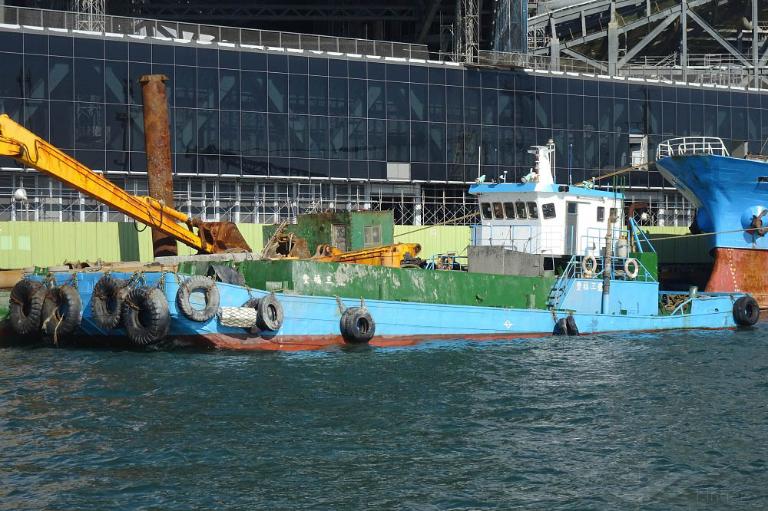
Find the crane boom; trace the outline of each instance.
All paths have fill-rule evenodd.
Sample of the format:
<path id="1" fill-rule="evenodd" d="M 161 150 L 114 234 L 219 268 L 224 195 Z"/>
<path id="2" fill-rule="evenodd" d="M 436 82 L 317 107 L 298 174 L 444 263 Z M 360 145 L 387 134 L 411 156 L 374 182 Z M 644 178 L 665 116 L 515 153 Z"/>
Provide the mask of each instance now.
<path id="1" fill-rule="evenodd" d="M 229 222 L 205 222 L 187 215 L 161 203 L 153 198 L 132 195 L 12 120 L 7 114 L 1 114 L 0 119 L 0 155 L 13 158 L 26 167 L 31 167 L 128 216 L 168 235 L 202 253 L 215 253 L 236 250 L 251 251 L 235 224 Z M 198 233 L 194 232 L 193 227 L 198 228 Z"/>

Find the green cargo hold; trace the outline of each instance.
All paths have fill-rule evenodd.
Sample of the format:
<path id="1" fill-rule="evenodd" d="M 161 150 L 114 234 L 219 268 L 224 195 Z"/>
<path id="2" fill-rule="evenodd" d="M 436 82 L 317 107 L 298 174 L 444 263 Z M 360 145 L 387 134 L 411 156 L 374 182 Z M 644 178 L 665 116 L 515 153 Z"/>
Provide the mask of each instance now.
<path id="1" fill-rule="evenodd" d="M 262 260 L 258 261 L 246 261 L 236 264 L 249 287 L 279 292 L 318 296 L 332 296 L 440 304 L 477 305 L 493 307 L 545 309 L 550 290 L 556 279 L 552 276 L 532 277 L 470 273 L 459 271 L 426 270 L 418 268 L 404 269 L 357 264 L 316 262 L 307 260 Z M 181 264 L 179 269 L 180 273 L 203 274 L 208 273 L 208 262 L 186 262 Z"/>

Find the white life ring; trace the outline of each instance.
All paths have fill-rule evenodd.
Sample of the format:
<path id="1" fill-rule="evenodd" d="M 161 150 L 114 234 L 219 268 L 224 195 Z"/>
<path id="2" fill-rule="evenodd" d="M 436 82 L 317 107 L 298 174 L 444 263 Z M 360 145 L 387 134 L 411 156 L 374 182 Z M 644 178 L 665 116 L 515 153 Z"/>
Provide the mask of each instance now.
<path id="1" fill-rule="evenodd" d="M 631 279 L 635 279 L 638 275 L 639 271 L 639 264 L 637 260 L 633 258 L 629 258 L 625 260 L 624 267 L 624 271 L 627 277 Z"/>
<path id="2" fill-rule="evenodd" d="M 592 255 L 587 255 L 582 260 L 582 269 L 585 275 L 591 275 L 595 273 L 597 269 L 597 262 L 596 258 Z"/>

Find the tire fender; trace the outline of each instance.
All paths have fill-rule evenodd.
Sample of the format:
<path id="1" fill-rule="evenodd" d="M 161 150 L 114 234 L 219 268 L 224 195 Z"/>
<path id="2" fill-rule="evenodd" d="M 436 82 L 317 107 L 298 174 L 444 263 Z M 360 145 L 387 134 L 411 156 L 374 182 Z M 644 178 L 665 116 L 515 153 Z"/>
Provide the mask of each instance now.
<path id="1" fill-rule="evenodd" d="M 753 297 L 747 295 L 739 298 L 734 302 L 733 313 L 734 320 L 738 326 L 753 326 L 759 319 L 760 312 L 759 305 Z"/>
<path id="2" fill-rule="evenodd" d="M 561 336 L 568 335 L 567 322 L 566 318 L 561 318 L 556 321 L 553 331 L 553 336 Z"/>
<path id="3" fill-rule="evenodd" d="M 105 275 L 99 279 L 95 285 L 91 301 L 92 314 L 94 322 L 101 328 L 105 330 L 110 330 L 116 328 L 120 325 L 123 305 L 129 290 L 126 286 L 126 282 L 108 275 Z"/>
<path id="4" fill-rule="evenodd" d="M 284 318 L 284 312 L 281 304 L 273 293 L 260 299 L 256 307 L 257 311 L 257 325 L 261 330 L 278 331 L 282 325 Z"/>
<path id="5" fill-rule="evenodd" d="M 572 336 L 579 336 L 579 331 L 575 319 L 573 315 L 569 315 L 565 318 L 566 330 L 567 335 Z"/>
<path id="6" fill-rule="evenodd" d="M 42 319 L 42 311 L 43 303 L 46 297 L 47 289 L 38 282 L 25 279 L 16 283 L 11 292 L 9 302 L 11 328 L 19 335 L 27 335 L 39 332 Z"/>
<path id="7" fill-rule="evenodd" d="M 82 303 L 78 290 L 70 285 L 63 285 L 50 289 L 43 304 L 42 313 L 42 332 L 45 337 L 52 340 L 56 343 L 62 338 L 73 333 L 81 323 Z"/>
<path id="8" fill-rule="evenodd" d="M 190 320 L 198 322 L 206 322 L 212 319 L 218 313 L 220 302 L 220 293 L 215 281 L 205 276 L 197 275 L 185 280 L 179 287 L 176 297 L 177 306 L 183 315 Z M 195 308 L 191 302 L 191 295 L 195 292 L 201 292 L 205 298 L 205 306 L 202 310 Z"/>
<path id="9" fill-rule="evenodd" d="M 146 346 L 159 342 L 167 336 L 170 325 L 170 316 L 168 303 L 164 294 L 159 288 L 138 287 L 131 290 L 127 295 L 123 307 L 123 325 L 131 342 L 138 346 Z"/>
<path id="10" fill-rule="evenodd" d="M 352 344 L 359 344 L 368 343 L 374 336 L 376 327 L 375 322 L 367 308 L 363 307 L 348 307 L 342 314 L 340 321 L 340 331 L 345 342 Z"/>

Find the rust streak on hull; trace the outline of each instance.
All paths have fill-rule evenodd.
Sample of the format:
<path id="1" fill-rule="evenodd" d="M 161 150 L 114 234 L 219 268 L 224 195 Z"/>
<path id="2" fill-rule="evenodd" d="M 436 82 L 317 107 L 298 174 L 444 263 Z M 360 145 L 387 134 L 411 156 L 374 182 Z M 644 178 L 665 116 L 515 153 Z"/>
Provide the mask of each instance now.
<path id="1" fill-rule="evenodd" d="M 762 250 L 725 248 L 714 248 L 715 263 L 706 288 L 706 292 L 736 292 L 747 293 L 753 296 L 762 310 L 768 308 L 768 275 L 765 271 L 768 261 L 768 251 Z"/>

